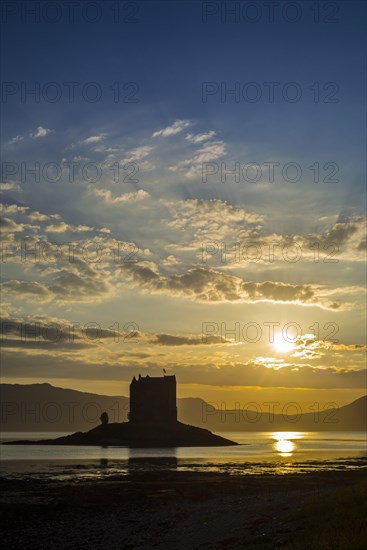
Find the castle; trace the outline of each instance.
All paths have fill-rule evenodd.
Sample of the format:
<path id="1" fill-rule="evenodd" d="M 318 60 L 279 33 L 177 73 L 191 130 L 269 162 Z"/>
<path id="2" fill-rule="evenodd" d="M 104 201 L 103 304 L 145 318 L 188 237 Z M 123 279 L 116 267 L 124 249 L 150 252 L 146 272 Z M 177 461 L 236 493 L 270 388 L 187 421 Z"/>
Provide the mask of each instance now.
<path id="1" fill-rule="evenodd" d="M 152 377 L 139 375 L 138 380 L 134 377 L 130 385 L 130 405 L 129 422 L 115 423 L 103 423 L 87 432 L 79 432 L 54 439 L 44 440 L 24 440 L 4 442 L 4 444 L 41 445 L 71 445 L 128 446 L 132 448 L 167 448 L 238 445 L 231 441 L 202 428 L 181 423 L 177 419 L 176 394 L 176 380 L 175 376 Z"/>
<path id="2" fill-rule="evenodd" d="M 159 377 L 150 377 L 149 375 L 143 377 L 139 374 L 138 380 L 134 377 L 130 385 L 130 408 L 129 419 L 130 423 L 137 425 L 162 425 L 173 424 L 177 422 L 176 389 L 176 379 L 174 375 Z"/>

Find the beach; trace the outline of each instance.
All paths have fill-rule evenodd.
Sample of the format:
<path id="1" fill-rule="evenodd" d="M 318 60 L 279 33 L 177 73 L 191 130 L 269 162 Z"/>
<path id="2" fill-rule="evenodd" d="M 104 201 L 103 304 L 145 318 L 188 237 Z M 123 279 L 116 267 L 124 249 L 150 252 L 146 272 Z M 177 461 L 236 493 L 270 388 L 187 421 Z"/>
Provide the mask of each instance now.
<path id="1" fill-rule="evenodd" d="M 54 476 L 1 477 L 1 520 L 3 549 L 95 549 L 204 548 L 296 549 L 317 548 L 340 550 L 362 548 L 366 535 L 366 470 L 360 469 L 286 474 L 282 475 L 240 475 L 211 471 L 178 470 L 164 467 L 149 471 L 132 467 L 127 475 L 116 474 L 65 478 Z"/>

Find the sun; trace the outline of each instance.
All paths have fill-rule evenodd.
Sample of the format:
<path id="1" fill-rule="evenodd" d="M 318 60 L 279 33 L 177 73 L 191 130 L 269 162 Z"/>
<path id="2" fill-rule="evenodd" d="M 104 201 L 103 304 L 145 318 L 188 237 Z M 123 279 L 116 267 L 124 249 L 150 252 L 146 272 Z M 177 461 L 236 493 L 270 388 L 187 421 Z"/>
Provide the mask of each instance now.
<path id="1" fill-rule="evenodd" d="M 289 352 L 294 349 L 294 345 L 293 343 L 286 340 L 284 338 L 282 334 L 276 334 L 274 338 L 273 347 L 274 345 L 275 350 L 281 353 L 285 353 Z"/>

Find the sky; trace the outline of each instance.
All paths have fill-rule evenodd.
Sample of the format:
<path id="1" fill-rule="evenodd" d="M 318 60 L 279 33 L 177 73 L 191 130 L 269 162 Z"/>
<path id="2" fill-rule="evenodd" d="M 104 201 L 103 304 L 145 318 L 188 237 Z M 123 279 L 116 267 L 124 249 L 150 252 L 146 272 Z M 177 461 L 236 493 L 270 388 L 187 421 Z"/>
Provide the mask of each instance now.
<path id="1" fill-rule="evenodd" d="M 1 182 L 2 224 L 2 382 L 16 383 L 48 382 L 54 385 L 112 395 L 126 395 L 133 375 L 176 374 L 179 397 L 191 396 L 227 406 L 252 402 L 298 403 L 306 411 L 333 403 L 344 404 L 366 394 L 365 331 L 366 169 L 365 2 L 155 2 L 4 2 L 2 8 Z"/>

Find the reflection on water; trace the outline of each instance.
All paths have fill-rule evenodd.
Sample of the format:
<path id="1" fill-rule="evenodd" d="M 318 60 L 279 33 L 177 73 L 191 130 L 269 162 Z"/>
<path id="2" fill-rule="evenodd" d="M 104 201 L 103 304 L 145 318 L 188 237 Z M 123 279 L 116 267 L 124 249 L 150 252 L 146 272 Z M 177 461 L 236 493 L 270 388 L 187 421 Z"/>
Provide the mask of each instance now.
<path id="1" fill-rule="evenodd" d="M 280 455 L 284 457 L 291 456 L 293 451 L 294 451 L 296 446 L 295 445 L 292 441 L 288 440 L 278 440 L 274 443 L 274 447 Z"/>
<path id="2" fill-rule="evenodd" d="M 284 474 L 327 470 L 358 469 L 367 467 L 366 436 L 365 432 L 227 432 L 220 435 L 239 443 L 239 445 L 224 447 L 184 447 L 168 449 L 129 449 L 128 447 L 62 446 L 38 445 L 34 446 L 0 446 L 1 464 L 2 475 L 7 477 L 33 475 L 74 481 L 119 476 L 125 479 L 141 472 L 172 471 L 213 472 L 237 475 Z M 48 439 L 55 434 L 28 434 L 11 433 L 2 435 L 2 440 L 31 439 Z"/>
<path id="3" fill-rule="evenodd" d="M 301 439 L 306 436 L 307 436 L 307 432 L 273 432 L 272 437 L 275 441 L 273 444 L 273 448 L 278 452 L 280 456 L 285 457 L 290 457 L 294 452 L 297 448 L 297 446 L 294 442 L 295 439 Z"/>

